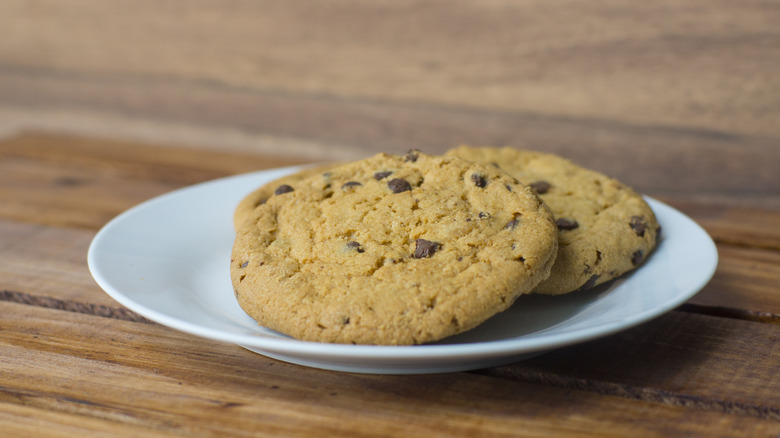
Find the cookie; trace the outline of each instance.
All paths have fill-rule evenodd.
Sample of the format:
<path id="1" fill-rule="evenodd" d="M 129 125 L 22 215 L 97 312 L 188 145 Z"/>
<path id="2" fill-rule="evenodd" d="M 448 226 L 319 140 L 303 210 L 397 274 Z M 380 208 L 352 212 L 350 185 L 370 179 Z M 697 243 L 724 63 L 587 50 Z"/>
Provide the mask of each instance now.
<path id="1" fill-rule="evenodd" d="M 538 285 L 535 292 L 554 295 L 587 289 L 610 280 L 636 268 L 645 260 L 655 246 L 660 228 L 653 211 L 641 196 L 625 184 L 595 171 L 583 168 L 559 156 L 510 148 L 478 147 L 461 146 L 446 152 L 447 156 L 457 156 L 468 160 L 501 168 L 531 187 L 549 207 L 555 216 L 558 229 L 558 254 L 550 277 Z"/>
<path id="2" fill-rule="evenodd" d="M 549 274 L 557 249 L 556 227 L 551 212 L 529 188 L 501 170 L 452 157 L 435 157 L 413 151 L 404 156 L 383 154 L 340 166 L 300 182 L 293 191 L 274 196 L 258 206 L 236 234 L 231 263 L 231 277 L 237 299 L 244 311 L 264 326 L 302 340 L 341 343 L 403 345 L 426 343 L 471 329 L 498 312 L 507 309 L 519 295 L 529 292 Z"/>
<path id="3" fill-rule="evenodd" d="M 308 167 L 289 175 L 279 178 L 260 187 L 244 197 L 239 203 L 234 211 L 233 221 L 235 230 L 238 230 L 243 222 L 249 217 L 254 209 L 261 204 L 265 203 L 267 199 L 277 194 L 282 194 L 291 190 L 301 181 L 311 176 L 323 173 L 326 170 L 335 166 L 337 164 L 328 164 Z"/>

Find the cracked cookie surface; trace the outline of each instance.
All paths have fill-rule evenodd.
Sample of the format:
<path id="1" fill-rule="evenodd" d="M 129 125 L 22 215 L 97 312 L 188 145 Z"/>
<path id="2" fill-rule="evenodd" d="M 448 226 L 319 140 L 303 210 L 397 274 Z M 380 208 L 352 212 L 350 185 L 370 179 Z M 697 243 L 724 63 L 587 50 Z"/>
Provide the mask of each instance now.
<path id="1" fill-rule="evenodd" d="M 260 205 L 264 203 L 272 196 L 294 190 L 295 186 L 303 180 L 311 176 L 323 173 L 329 169 L 336 166 L 336 164 L 325 164 L 311 167 L 307 167 L 289 175 L 284 176 L 268 183 L 256 189 L 244 197 L 235 208 L 233 220 L 235 230 L 238 230 L 246 219 L 251 216 L 252 211 Z"/>
<path id="2" fill-rule="evenodd" d="M 554 295 L 588 289 L 617 277 L 638 267 L 655 247 L 660 229 L 653 211 L 641 196 L 625 184 L 595 171 L 584 168 L 556 155 L 509 148 L 459 146 L 447 152 L 447 156 L 455 156 L 479 163 L 497 166 L 531 187 L 549 207 L 555 216 L 559 239 L 558 254 L 550 276 L 534 289 L 537 293 Z"/>
<path id="3" fill-rule="evenodd" d="M 291 191 L 275 195 L 254 209 L 236 234 L 231 263 L 231 277 L 238 301 L 246 313 L 265 326 L 298 339 L 342 343 L 407 345 L 431 342 L 473 328 L 491 316 L 508 308 L 519 295 L 530 292 L 549 272 L 557 252 L 556 228 L 549 210 L 530 189 L 502 171 L 454 157 L 433 157 L 414 151 L 404 156 L 384 154 L 333 168 L 302 181 Z"/>

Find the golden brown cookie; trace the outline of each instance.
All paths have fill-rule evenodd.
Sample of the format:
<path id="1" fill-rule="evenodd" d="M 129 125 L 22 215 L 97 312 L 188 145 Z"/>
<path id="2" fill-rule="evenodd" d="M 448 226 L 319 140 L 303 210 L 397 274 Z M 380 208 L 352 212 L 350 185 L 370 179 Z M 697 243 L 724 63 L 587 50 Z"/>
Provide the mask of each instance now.
<path id="1" fill-rule="evenodd" d="M 336 164 L 326 164 L 305 168 L 292 174 L 279 178 L 264 185 L 258 188 L 243 198 L 236 207 L 233 218 L 234 227 L 237 231 L 243 222 L 251 215 L 251 212 L 261 204 L 265 203 L 267 199 L 277 194 L 282 194 L 292 189 L 301 181 L 313 175 L 320 174 L 330 168 L 336 166 Z"/>
<path id="2" fill-rule="evenodd" d="M 255 209 L 236 235 L 231 262 L 232 281 L 240 306 L 260 324 L 299 339 L 325 342 L 371 344 L 416 344 L 434 341 L 472 328 L 511 305 L 518 296 L 530 291 L 549 274 L 557 249 L 556 228 L 550 211 L 530 189 L 500 170 L 452 157 L 433 157 L 414 151 L 404 156 L 383 154 L 341 166 L 300 182 L 294 190 L 268 199 Z"/>
<path id="3" fill-rule="evenodd" d="M 538 285 L 535 292 L 555 295 L 589 288 L 617 277 L 639 266 L 656 245 L 659 226 L 652 209 L 639 194 L 621 182 L 594 171 L 586 169 L 556 155 L 508 148 L 462 146 L 446 152 L 450 156 L 456 156 L 479 163 L 493 164 L 531 186 L 550 208 L 556 218 L 559 240 L 558 255 L 549 278 Z"/>

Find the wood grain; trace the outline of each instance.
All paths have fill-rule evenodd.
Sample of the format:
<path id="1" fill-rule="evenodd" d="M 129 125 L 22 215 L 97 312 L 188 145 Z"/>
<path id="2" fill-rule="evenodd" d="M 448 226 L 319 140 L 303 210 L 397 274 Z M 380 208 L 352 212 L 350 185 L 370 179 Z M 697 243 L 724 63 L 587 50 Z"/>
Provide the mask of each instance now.
<path id="1" fill-rule="evenodd" d="M 684 200 L 677 198 L 666 199 L 662 198 L 674 207 L 684 212 L 695 219 L 718 242 L 731 245 L 778 250 L 780 246 L 780 212 L 773 210 L 771 206 L 763 207 L 751 207 L 728 205 L 713 199 L 697 201 Z M 750 173 L 749 169 L 744 172 Z"/>
<path id="2" fill-rule="evenodd" d="M 50 1 L 5 1 L 0 7 L 0 24 L 6 33 L 0 44 L 0 110 L 10 129 L 51 129 L 161 143 L 199 144 L 205 148 L 233 147 L 312 160 L 357 158 L 380 151 L 401 152 L 414 147 L 437 153 L 460 143 L 512 145 L 558 153 L 623 180 L 645 193 L 669 198 L 707 200 L 780 211 L 779 141 L 780 85 L 776 72 L 780 37 L 776 24 L 780 8 L 768 2 L 663 2 L 631 7 L 615 0 L 587 6 L 571 1 L 551 7 L 539 0 L 438 3 L 416 1 L 402 5 L 351 0 L 315 3 L 305 8 L 277 1 L 215 3 L 201 0 L 182 5 L 144 0 L 122 7 L 92 0 L 79 0 L 67 8 Z"/>
<path id="3" fill-rule="evenodd" d="M 235 90 L 287 92 L 355 99 L 417 102 L 575 118 L 609 119 L 644 125 L 716 127 L 735 132 L 777 135 L 779 131 L 769 109 L 776 104 L 780 83 L 771 70 L 778 57 L 780 34 L 776 27 L 780 12 L 776 5 L 764 2 L 661 1 L 629 8 L 617 0 L 587 6 L 571 0 L 553 6 L 537 0 L 433 3 L 417 1 L 402 4 L 363 1 L 315 2 L 305 7 L 282 1 L 216 3 L 202 0 L 186 3 L 142 1 L 113 6 L 95 0 L 80 0 L 65 6 L 53 1 L 4 1 L 0 24 L 7 34 L 0 51 L 4 71 L 96 79 L 102 83 L 115 78 L 126 83 L 143 83 L 145 78 L 172 83 L 202 83 Z M 728 117 L 738 111 L 745 115 L 740 121 Z"/>
<path id="4" fill-rule="evenodd" d="M 425 108 L 292 97 L 259 98 L 238 92 L 224 98 L 226 103 L 210 102 L 208 108 L 218 114 L 231 114 L 230 123 L 240 125 L 237 130 L 256 132 L 247 138 L 248 145 L 244 149 L 267 155 L 284 155 L 300 160 L 327 161 L 357 159 L 379 152 L 404 152 L 411 148 L 418 148 L 430 153 L 439 153 L 462 143 L 485 145 L 509 145 L 560 154 L 582 165 L 620 179 L 648 195 L 729 203 L 741 206 L 769 208 L 780 212 L 780 178 L 773 163 L 780 161 L 780 150 L 775 139 L 733 134 L 718 134 L 660 127 L 629 127 L 607 123 L 541 119 L 534 116 L 523 116 L 455 109 Z M 194 126 L 198 135 L 167 135 L 168 127 L 159 126 L 156 134 L 135 135 L 124 131 L 144 131 L 133 127 L 111 130 L 84 131 L 88 134 L 111 138 L 129 137 L 134 141 L 151 139 L 155 142 L 196 144 L 200 137 L 210 138 L 209 148 L 218 148 L 230 143 L 232 131 L 199 112 L 191 119 L 169 129 L 176 132 Z M 177 102 L 187 108 L 203 107 L 201 103 L 192 101 L 192 94 L 201 92 L 196 88 L 170 97 L 171 87 L 163 87 L 149 98 L 148 107 L 121 110 L 128 115 L 117 120 L 132 120 L 140 115 L 166 121 L 171 115 L 158 113 L 167 106 L 155 99 Z M 64 121 L 49 129 L 74 130 L 78 121 Z M 47 112 L 33 108 L 32 115 L 37 119 L 48 120 Z M 95 93 L 105 99 L 114 92 L 112 87 Z M 112 122 L 98 119 L 95 123 L 103 126 Z M 28 87 L 34 91 L 42 88 L 38 83 Z M 103 107 L 103 103 L 89 103 L 88 107 Z M 68 102 L 41 105 L 58 107 Z M 73 87 L 63 83 L 62 88 L 70 91 Z"/>
<path id="5" fill-rule="evenodd" d="M 545 388 L 522 382 L 468 374 L 420 376 L 374 376 L 326 372 L 280 363 L 233 346 L 197 339 L 163 327 L 69 313 L 9 303 L 0 303 L 0 328 L 4 334 L 0 344 L 4 381 L 0 391 L 0 406 L 11 405 L 12 411 L 43 412 L 43 418 L 55 423 L 77 424 L 76 418 L 85 418 L 83 429 L 127 426 L 127 430 L 206 436 L 211 434 L 316 436 L 475 436 L 514 436 L 520 431 L 547 436 L 625 436 L 626 432 L 640 436 L 711 433 L 718 437 L 740 432 L 759 434 L 780 433 L 780 423 L 741 416 L 722 416 L 715 412 L 689 409 L 571 389 Z M 36 424 L 34 430 L 45 431 L 44 424 Z"/>
<path id="6" fill-rule="evenodd" d="M 155 146 L 105 139 L 35 134 L 28 134 L 0 141 L 0 205 L 0 216 L 39 223 L 97 228 L 122 211 L 142 201 L 171 190 L 195 183 L 234 174 L 313 161 L 275 158 L 253 152 L 220 152 L 198 149 Z M 705 227 L 718 241 L 730 244 L 780 249 L 780 227 L 775 226 L 780 219 L 771 202 L 765 207 L 743 207 L 738 199 L 754 190 L 731 179 L 724 188 L 724 195 L 713 198 L 694 194 L 677 193 L 659 197 L 690 216 Z M 710 175 L 706 167 L 680 171 L 694 179 L 723 179 L 717 174 Z M 744 152 L 724 150 L 719 159 L 724 162 L 740 161 Z M 767 192 L 758 199 L 770 200 L 780 193 L 780 184 L 761 188 Z M 665 180 L 654 179 L 649 193 L 661 192 Z M 772 154 L 755 154 L 753 160 L 766 163 L 772 160 Z M 737 175 L 752 175 L 752 170 L 740 170 Z M 671 172 L 668 167 L 658 167 L 658 172 Z"/>
<path id="7" fill-rule="evenodd" d="M 83 308 L 92 305 L 101 305 L 115 308 L 120 306 L 101 290 L 92 278 L 86 263 L 87 250 L 95 232 L 86 230 L 50 227 L 21 223 L 0 219 L 0 291 L 5 292 L 4 299 L 18 302 L 35 301 L 33 296 L 50 298 L 48 307 L 57 306 L 57 302 L 67 301 L 82 303 Z"/>
<path id="8" fill-rule="evenodd" d="M 0 141 L 0 216 L 33 223 L 82 227 L 97 229 L 118 214 L 130 207 L 155 196 L 195 183 L 239 173 L 294 164 L 291 160 L 267 158 L 254 155 L 155 147 L 108 140 L 31 135 Z"/>
<path id="9" fill-rule="evenodd" d="M 608 338 L 563 349 L 526 361 L 485 371 L 486 374 L 565 387 L 584 389 L 628 397 L 780 420 L 780 401 L 776 395 L 780 389 L 780 382 L 775 371 L 780 358 L 780 326 L 681 312 L 672 312 L 651 322 Z"/>
<path id="10" fill-rule="evenodd" d="M 689 302 L 699 305 L 733 309 L 737 311 L 752 311 L 753 315 L 749 312 L 744 316 L 755 319 L 763 319 L 780 323 L 780 294 L 776 293 L 780 282 L 780 252 L 723 245 L 718 245 L 719 257 L 719 266 L 711 282 Z"/>

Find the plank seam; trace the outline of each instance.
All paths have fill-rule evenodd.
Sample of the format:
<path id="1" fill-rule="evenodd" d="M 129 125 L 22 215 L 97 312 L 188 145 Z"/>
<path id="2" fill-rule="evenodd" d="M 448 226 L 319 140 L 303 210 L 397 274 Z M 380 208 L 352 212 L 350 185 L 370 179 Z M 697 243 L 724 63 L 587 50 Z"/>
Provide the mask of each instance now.
<path id="1" fill-rule="evenodd" d="M 685 303 L 674 310 L 686 312 L 718 317 L 743 320 L 747 321 L 774 324 L 780 325 L 780 314 L 775 313 L 718 306 L 708 306 L 690 303 Z"/>
<path id="2" fill-rule="evenodd" d="M 493 377 L 508 378 L 534 384 L 550 385 L 561 388 L 595 393 L 673 406 L 703 410 L 776 421 L 780 421 L 780 408 L 726 400 L 710 397 L 679 393 L 658 388 L 641 387 L 625 384 L 569 377 L 538 372 L 533 372 L 514 369 L 508 371 L 499 368 L 476 371 L 476 373 Z"/>
<path id="3" fill-rule="evenodd" d="M 755 250 L 780 251 L 780 246 L 770 241 L 763 241 L 753 238 L 739 239 L 720 236 L 712 236 L 713 233 L 709 232 L 713 240 L 716 244 L 725 245 L 740 248 Z"/>
<path id="4" fill-rule="evenodd" d="M 3 289 L 0 293 L 0 301 L 4 301 L 72 312 L 141 323 L 156 324 L 152 321 L 142 316 L 123 307 L 114 307 L 105 305 L 68 300 L 59 299 L 47 296 L 35 295 L 21 292 L 11 291 Z"/>

